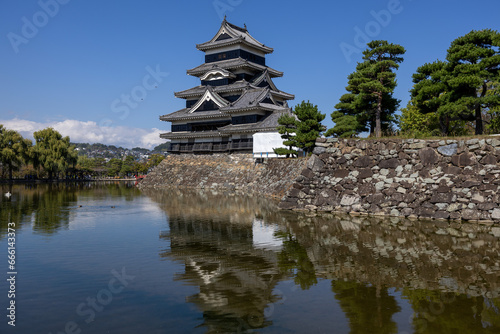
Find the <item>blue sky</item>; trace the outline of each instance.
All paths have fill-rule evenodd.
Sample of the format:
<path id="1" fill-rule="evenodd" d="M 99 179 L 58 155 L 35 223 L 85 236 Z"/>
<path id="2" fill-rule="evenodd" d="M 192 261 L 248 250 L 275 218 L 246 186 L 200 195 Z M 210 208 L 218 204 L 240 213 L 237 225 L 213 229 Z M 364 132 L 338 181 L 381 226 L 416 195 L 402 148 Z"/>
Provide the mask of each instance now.
<path id="1" fill-rule="evenodd" d="M 186 70 L 204 63 L 204 54 L 194 46 L 211 39 L 218 30 L 223 17 L 227 15 L 228 21 L 242 27 L 245 22 L 250 33 L 261 42 L 274 48 L 274 53 L 267 56 L 267 65 L 284 72 L 284 76 L 274 80 L 279 89 L 294 94 L 297 98 L 289 104 L 293 106 L 308 99 L 327 115 L 323 123 L 328 127 L 334 126 L 329 116 L 345 89 L 348 74 L 353 72 L 367 41 L 381 39 L 404 46 L 407 51 L 397 75 L 398 85 L 394 96 L 402 100 L 401 107 L 406 106 L 412 84 L 411 75 L 424 63 L 445 58 L 447 48 L 454 39 L 471 31 L 486 28 L 500 30 L 500 1 L 486 0 L 477 3 L 442 0 L 382 0 L 320 1 L 202 0 L 195 1 L 123 0 L 0 0 L 0 98 L 0 124 L 19 131 L 27 138 L 34 131 L 51 125 L 74 142 L 99 142 L 127 147 L 152 147 L 163 142 L 157 134 L 170 130 L 168 123 L 159 121 L 158 117 L 183 108 L 184 100 L 174 98 L 173 92 L 187 89 L 199 84 L 199 79 L 186 75 Z M 134 95 L 137 101 L 125 98 Z"/>

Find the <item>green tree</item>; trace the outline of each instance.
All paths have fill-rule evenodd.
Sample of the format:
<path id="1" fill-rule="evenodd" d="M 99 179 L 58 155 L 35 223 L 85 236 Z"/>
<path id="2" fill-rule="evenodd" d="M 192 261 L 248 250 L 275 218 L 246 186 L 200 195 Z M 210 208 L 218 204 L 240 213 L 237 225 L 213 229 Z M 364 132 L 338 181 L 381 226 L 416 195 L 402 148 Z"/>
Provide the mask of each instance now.
<path id="1" fill-rule="evenodd" d="M 314 148 L 315 143 L 321 132 L 324 131 L 324 126 L 320 123 L 326 116 L 320 112 L 317 105 L 314 105 L 308 101 L 303 101 L 295 107 L 293 111 L 297 118 L 296 125 L 296 134 L 295 138 L 296 146 L 307 152 L 311 152 Z"/>
<path id="2" fill-rule="evenodd" d="M 488 131 L 491 133 L 500 133 L 500 106 L 495 106 L 497 107 L 493 107 L 488 110 L 488 115 L 490 119 L 490 121 L 488 125 Z M 495 81 L 497 82 L 492 82 L 488 84 L 490 88 L 486 94 L 489 95 L 495 95 L 500 96 L 500 81 Z"/>
<path id="3" fill-rule="evenodd" d="M 120 170 L 120 175 L 123 176 L 128 176 L 129 174 L 134 172 L 134 165 L 135 159 L 134 157 L 129 155 L 123 160 L 121 169 Z"/>
<path id="4" fill-rule="evenodd" d="M 297 144 L 294 138 L 295 136 L 295 132 L 297 131 L 296 126 L 296 117 L 292 114 L 284 113 L 278 118 L 278 123 L 280 124 L 277 128 L 278 132 L 280 133 L 283 140 L 283 144 L 289 148 L 273 148 L 274 152 L 279 155 L 286 155 L 286 159 L 297 154 L 297 151 L 292 148 L 297 145 Z"/>
<path id="5" fill-rule="evenodd" d="M 9 174 L 9 179 L 12 179 L 12 174 L 14 170 L 18 170 L 21 166 L 23 162 L 27 162 L 29 159 L 29 149 L 32 144 L 31 140 L 23 138 L 18 132 L 4 128 L 0 123 L 0 161 L 4 167 L 5 165 Z"/>
<path id="6" fill-rule="evenodd" d="M 153 148 L 153 151 L 156 152 L 164 152 L 170 150 L 171 143 L 172 142 L 168 141 Z"/>
<path id="7" fill-rule="evenodd" d="M 500 33 L 486 29 L 479 31 L 472 31 L 464 36 L 458 38 L 453 41 L 447 53 L 446 61 L 438 61 L 422 65 L 413 76 L 414 87 L 411 91 L 412 98 L 421 113 L 437 113 L 442 134 L 447 135 L 453 134 L 458 135 L 464 134 L 466 122 L 474 122 L 475 134 L 482 134 L 484 130 L 483 124 L 485 115 L 492 112 L 489 116 L 495 126 L 497 114 L 495 112 L 500 105 L 500 95 L 493 93 L 495 88 L 494 82 L 498 82 L 500 75 Z"/>
<path id="8" fill-rule="evenodd" d="M 398 107 L 400 101 L 392 97 L 396 84 L 394 69 L 398 70 L 399 64 L 404 60 L 401 56 L 405 53 L 405 49 L 399 45 L 380 40 L 376 40 L 367 44 L 368 48 L 363 53 L 363 61 L 356 66 L 356 71 L 348 76 L 347 93 L 342 96 L 339 103 L 335 107 L 336 111 L 332 112 L 332 119 L 337 124 L 325 134 L 329 136 L 334 135 L 341 137 L 350 137 L 368 130 L 378 138 L 382 136 L 382 131 L 390 129 L 395 120 L 394 114 Z"/>
<path id="9" fill-rule="evenodd" d="M 413 77 L 414 86 L 410 92 L 415 109 L 411 110 L 413 116 L 421 120 L 426 117 L 419 115 L 435 114 L 439 122 L 439 126 L 442 135 L 450 135 L 453 119 L 448 113 L 444 113 L 442 107 L 446 102 L 446 95 L 449 90 L 447 83 L 448 72 L 446 62 L 438 60 L 432 63 L 427 63 L 419 67 Z M 420 126 L 419 131 L 425 131 Z M 411 121 L 408 117 L 406 121 Z M 425 129 L 427 132 L 429 129 Z"/>
<path id="10" fill-rule="evenodd" d="M 122 166 L 122 160 L 116 158 L 112 158 L 107 164 L 108 172 L 108 176 L 118 176 L 121 170 Z"/>
<path id="11" fill-rule="evenodd" d="M 153 168 L 160 164 L 165 158 L 165 156 L 161 154 L 152 154 L 149 159 L 146 166 L 148 170 L 151 168 Z"/>
<path id="12" fill-rule="evenodd" d="M 422 113 L 416 105 L 414 101 L 410 100 L 407 105 L 407 107 L 401 109 L 400 126 L 401 132 L 407 135 L 411 135 L 417 137 L 436 136 L 440 134 L 439 127 L 439 121 L 436 113 Z"/>
<path id="13" fill-rule="evenodd" d="M 77 153 L 72 145 L 71 146 L 69 137 L 64 137 L 58 132 L 52 128 L 47 128 L 42 130 L 34 132 L 35 144 L 32 148 L 31 155 L 35 168 L 42 167 L 48 174 L 49 179 L 51 179 L 60 172 L 65 172 L 68 167 L 77 163 Z"/>
<path id="14" fill-rule="evenodd" d="M 475 121 L 475 132 L 478 136 L 483 133 L 483 110 L 500 107 L 500 95 L 487 94 L 489 89 L 488 83 L 496 81 L 500 78 L 500 33 L 489 29 L 485 29 L 480 31 L 472 31 L 464 36 L 458 38 L 452 42 L 447 54 L 450 76 L 448 80 L 448 84 L 451 89 L 449 98 L 446 105 L 442 106 L 449 112 L 458 115 L 464 120 L 471 121 Z"/>
<path id="15" fill-rule="evenodd" d="M 132 172 L 137 175 L 147 173 L 148 168 L 146 163 L 142 163 L 138 161 L 134 161 L 133 165 L 132 166 Z"/>
<path id="16" fill-rule="evenodd" d="M 355 116 L 348 114 L 344 114 L 340 111 L 336 110 L 331 115 L 332 120 L 335 124 L 335 126 L 327 131 L 325 135 L 327 136 L 331 136 L 343 138 L 351 138 L 357 135 L 359 132 L 360 125 Z"/>

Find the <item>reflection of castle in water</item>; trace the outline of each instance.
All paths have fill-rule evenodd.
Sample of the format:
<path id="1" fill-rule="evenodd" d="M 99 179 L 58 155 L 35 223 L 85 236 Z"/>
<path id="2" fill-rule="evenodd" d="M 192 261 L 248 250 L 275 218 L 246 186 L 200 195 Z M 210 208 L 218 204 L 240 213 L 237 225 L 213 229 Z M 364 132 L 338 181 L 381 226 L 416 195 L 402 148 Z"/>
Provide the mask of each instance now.
<path id="1" fill-rule="evenodd" d="M 229 200 L 224 196 L 219 198 L 224 200 L 217 203 L 218 194 L 210 196 L 210 201 L 206 201 L 206 195 L 192 192 L 183 197 L 173 196 L 169 193 L 163 193 L 163 204 L 169 216 L 169 231 L 164 233 L 160 237 L 170 241 L 170 249 L 159 255 L 185 263 L 185 271 L 176 275 L 175 279 L 199 287 L 199 293 L 187 297 L 187 301 L 194 303 L 203 313 L 204 321 L 203 326 L 207 327 L 208 332 L 236 332 L 252 328 L 261 328 L 269 325 L 265 315 L 265 310 L 268 305 L 279 300 L 273 293 L 276 283 L 283 277 L 278 268 L 277 251 L 281 245 L 273 236 L 274 231 L 270 229 L 266 232 L 262 219 L 257 218 L 261 213 L 256 204 L 257 199 L 236 197 Z M 219 214 L 210 219 L 210 215 L 200 213 L 217 211 Z M 200 210 L 193 210 L 192 202 L 196 202 Z"/>
<path id="2" fill-rule="evenodd" d="M 171 191 L 150 195 L 163 206 L 169 217 L 169 230 L 162 237 L 170 242 L 170 248 L 159 255 L 185 263 L 185 271 L 175 278 L 200 288 L 198 293 L 186 299 L 203 311 L 204 323 L 209 332 L 235 332 L 247 328 L 263 328 L 271 323 L 265 309 L 278 298 L 272 293 L 278 281 L 291 278 L 304 289 L 316 284 L 318 278 L 332 279 L 332 298 L 336 299 L 349 320 L 352 333 L 362 332 L 370 327 L 373 333 L 397 333 L 397 325 L 391 318 L 402 309 L 388 288 L 400 291 L 401 297 L 407 300 L 415 312 L 412 324 L 417 331 L 423 328 L 435 333 L 465 328 L 472 332 L 487 328 L 489 333 L 500 329 L 500 250 L 499 229 L 494 226 L 461 223 L 412 221 L 393 219 L 377 219 L 365 217 L 337 217 L 332 215 L 321 217 L 298 216 L 276 211 L 272 204 L 256 198 L 228 197 L 222 194 L 200 194 L 194 191 L 179 196 Z M 263 248 L 260 241 L 266 235 L 257 235 L 263 220 L 267 226 L 278 225 L 281 230 L 281 242 Z M 271 240 L 274 234 L 271 230 L 266 237 Z"/>

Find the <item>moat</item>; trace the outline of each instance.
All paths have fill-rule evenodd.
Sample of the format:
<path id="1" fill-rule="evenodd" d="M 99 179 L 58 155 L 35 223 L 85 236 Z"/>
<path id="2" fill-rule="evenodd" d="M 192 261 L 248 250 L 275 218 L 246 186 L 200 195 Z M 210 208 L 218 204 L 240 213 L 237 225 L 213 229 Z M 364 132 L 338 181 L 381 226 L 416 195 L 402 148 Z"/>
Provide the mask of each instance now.
<path id="1" fill-rule="evenodd" d="M 1 280 L 3 317 L 0 332 L 39 333 L 472 333 L 500 333 L 500 229 L 496 224 L 417 220 L 305 214 L 278 210 L 277 203 L 261 196 L 238 196 L 223 192 L 169 189 L 139 191 L 131 182 L 104 183 L 0 185 L 2 195 L 0 205 L 0 248 L 4 258 L 3 273 L 8 274 L 8 227 L 15 225 L 16 243 L 16 328 L 9 328 L 7 314 L 9 285 Z"/>

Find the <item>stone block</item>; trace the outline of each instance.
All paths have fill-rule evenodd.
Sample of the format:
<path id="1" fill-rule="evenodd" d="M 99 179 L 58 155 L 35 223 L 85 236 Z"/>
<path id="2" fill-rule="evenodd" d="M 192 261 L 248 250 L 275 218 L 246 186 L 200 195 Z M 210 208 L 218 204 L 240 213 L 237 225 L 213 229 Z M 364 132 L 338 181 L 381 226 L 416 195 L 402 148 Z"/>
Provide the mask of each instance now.
<path id="1" fill-rule="evenodd" d="M 408 145 L 408 148 L 411 149 L 415 150 L 425 148 L 427 147 L 427 143 L 424 141 L 420 142 L 413 143 Z"/>
<path id="2" fill-rule="evenodd" d="M 390 158 L 392 159 L 388 159 L 380 161 L 378 165 L 379 167 L 384 169 L 389 168 L 394 169 L 400 165 L 400 164 L 399 160 L 395 158 Z"/>
<path id="3" fill-rule="evenodd" d="M 308 179 L 312 179 L 314 176 L 314 172 L 311 170 L 306 168 L 305 170 L 304 168 L 301 174 L 302 175 Z"/>
<path id="4" fill-rule="evenodd" d="M 320 155 L 326 152 L 326 148 L 325 147 L 315 146 L 315 148 L 313 150 L 313 154 L 318 155 Z"/>
<path id="5" fill-rule="evenodd" d="M 409 208 L 405 208 L 401 210 L 401 214 L 406 217 L 407 217 L 413 214 L 413 209 Z"/>
<path id="6" fill-rule="evenodd" d="M 497 205 L 494 203 L 482 203 L 478 205 L 478 209 L 482 210 L 487 211 L 494 209 Z"/>
<path id="7" fill-rule="evenodd" d="M 363 168 L 371 167 L 373 164 L 373 159 L 369 156 L 360 156 L 362 157 L 358 157 L 353 163 L 353 165 L 354 167 Z"/>
<path id="8" fill-rule="evenodd" d="M 471 166 L 475 164 L 476 164 L 476 158 L 475 154 L 469 152 L 465 152 L 459 155 L 455 155 L 452 157 L 451 162 L 456 166 L 462 167 L 467 166 Z"/>
<path id="9" fill-rule="evenodd" d="M 375 193 L 377 194 L 372 194 L 366 197 L 366 201 L 371 204 L 377 205 L 385 201 L 385 197 L 384 195 L 380 193 Z"/>
<path id="10" fill-rule="evenodd" d="M 336 178 L 345 178 L 349 176 L 349 170 L 343 169 L 338 169 L 333 172 L 333 176 Z"/>
<path id="11" fill-rule="evenodd" d="M 429 202 L 434 204 L 437 203 L 452 203 L 455 195 L 453 193 L 450 192 L 446 193 L 434 193 L 431 198 Z"/>
<path id="12" fill-rule="evenodd" d="M 486 154 L 480 161 L 480 163 L 486 165 L 493 165 L 497 164 L 497 160 L 496 156 L 491 154 Z"/>
<path id="13" fill-rule="evenodd" d="M 424 148 L 419 151 L 419 155 L 421 162 L 422 165 L 426 166 L 430 166 L 435 164 L 439 161 L 440 157 L 439 156 L 433 148 Z"/>
<path id="14" fill-rule="evenodd" d="M 471 209 L 464 209 L 462 213 L 462 219 L 467 220 L 479 220 L 480 218 L 480 214 L 477 210 Z"/>
<path id="15" fill-rule="evenodd" d="M 317 155 L 314 154 L 308 159 L 307 164 L 307 168 L 308 168 L 314 172 L 318 172 L 324 168 L 325 164 Z"/>
<path id="16" fill-rule="evenodd" d="M 367 196 L 376 192 L 376 190 L 373 184 L 369 183 L 364 183 L 358 187 L 358 192 L 360 196 Z"/>
<path id="17" fill-rule="evenodd" d="M 450 217 L 450 213 L 445 211 L 438 211 L 434 213 L 434 217 L 432 218 L 439 219 L 449 219 Z"/>
<path id="18" fill-rule="evenodd" d="M 343 206 L 351 206 L 360 202 L 360 198 L 358 196 L 354 196 L 344 195 L 341 200 L 340 204 Z"/>
<path id="19" fill-rule="evenodd" d="M 455 143 L 452 144 L 444 146 L 441 146 L 437 149 L 439 153 L 445 156 L 452 156 L 456 154 L 458 149 L 458 145 Z"/>
<path id="20" fill-rule="evenodd" d="M 417 207 L 414 211 L 415 213 L 418 217 L 427 218 L 432 218 L 435 212 L 436 211 L 430 208 L 421 207 Z"/>

